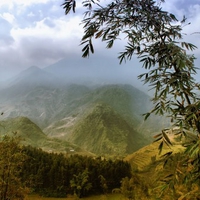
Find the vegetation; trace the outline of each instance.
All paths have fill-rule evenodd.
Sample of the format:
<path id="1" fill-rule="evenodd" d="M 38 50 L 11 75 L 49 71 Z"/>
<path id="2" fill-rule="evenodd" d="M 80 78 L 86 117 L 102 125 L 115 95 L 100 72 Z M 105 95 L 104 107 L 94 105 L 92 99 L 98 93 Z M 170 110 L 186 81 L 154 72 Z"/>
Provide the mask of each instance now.
<path id="1" fill-rule="evenodd" d="M 121 160 L 114 160 L 116 161 L 109 160 L 99 157 L 96 158 L 77 155 L 68 155 L 52 153 L 48 153 L 36 148 L 29 146 L 19 146 L 20 138 L 15 136 L 15 137 L 4 136 L 0 142 L 0 200 L 23 200 L 28 192 L 40 194 L 40 195 L 50 197 L 65 197 L 68 195 L 76 195 L 78 198 L 94 194 L 103 194 L 111 192 L 114 188 L 120 187 L 120 182 L 122 178 L 131 176 L 131 167 L 128 163 Z"/>
<path id="2" fill-rule="evenodd" d="M 17 138 L 2 136 L 0 143 L 0 200 L 23 200 L 27 187 L 33 192 L 47 196 L 63 197 L 67 194 L 74 195 L 78 198 L 95 194 L 105 194 L 111 191 L 117 191 L 123 194 L 124 198 L 133 199 L 198 199 L 200 195 L 200 138 L 200 102 L 196 93 L 200 87 L 195 81 L 193 76 L 197 73 L 194 64 L 194 56 L 187 53 L 196 48 L 193 44 L 182 41 L 182 26 L 186 20 L 185 16 L 180 23 L 173 14 L 163 11 L 161 5 L 152 0 L 141 1 L 139 0 L 129 0 L 113 1 L 105 6 L 100 5 L 101 1 L 87 0 L 82 2 L 86 10 L 83 21 L 85 31 L 82 39 L 83 51 L 83 57 L 87 57 L 94 50 L 92 42 L 93 38 L 100 38 L 107 43 L 107 48 L 111 48 L 118 37 L 125 36 L 127 40 L 127 44 L 119 56 L 120 62 L 131 59 L 134 54 L 137 55 L 147 72 L 138 76 L 154 90 L 154 96 L 152 100 L 154 106 L 152 110 L 144 115 L 146 120 L 152 113 L 160 115 L 168 115 L 173 123 L 178 129 L 177 134 L 184 148 L 179 151 L 172 151 L 174 145 L 165 129 L 155 136 L 155 141 L 159 142 L 158 147 L 160 155 L 166 146 L 170 147 L 172 150 L 165 152 L 158 161 L 154 155 L 150 157 L 151 161 L 148 169 L 144 170 L 137 174 L 131 172 L 131 166 L 127 162 L 120 160 L 107 160 L 100 157 L 96 158 L 77 155 L 70 156 L 62 154 L 48 153 L 30 146 L 21 147 Z M 62 4 L 67 15 L 72 9 L 75 13 L 76 5 L 76 0 L 67 0 Z M 138 173 L 138 168 L 134 170 Z M 157 173 L 151 173 L 157 170 Z M 151 181 L 147 180 L 147 176 Z"/>
<path id="3" fill-rule="evenodd" d="M 181 171 L 180 161 L 183 159 L 182 154 L 178 153 L 183 151 L 177 143 L 177 148 L 173 147 L 176 153 L 171 162 L 168 158 L 164 171 L 161 164 L 164 162 L 165 156 L 158 158 L 156 150 L 158 143 L 154 144 L 154 147 L 150 146 L 145 147 L 131 157 L 131 155 L 126 158 L 127 161 L 117 160 L 107 160 L 102 157 L 90 157 L 75 155 L 51 153 L 29 146 L 20 147 L 19 144 L 20 139 L 17 137 L 12 137 L 4 136 L 0 144 L 1 150 L 1 166 L 0 170 L 2 181 L 0 185 L 5 197 L 0 197 L 4 200 L 9 196 L 10 200 L 18 199 L 23 200 L 27 193 L 39 194 L 42 196 L 59 198 L 68 196 L 69 198 L 74 199 L 91 196 L 92 199 L 96 198 L 111 199 L 110 195 L 111 191 L 117 195 L 114 199 L 122 198 L 135 199 L 154 199 L 162 195 L 161 199 L 170 199 L 175 196 L 178 198 L 178 194 L 188 197 L 197 197 L 198 186 L 196 183 L 190 185 L 178 184 L 172 181 L 170 185 L 175 187 L 175 192 L 166 191 L 160 192 L 160 187 L 163 186 L 160 181 L 161 176 L 165 181 L 167 173 L 170 178 L 171 172 L 178 166 Z M 144 164 L 140 166 L 139 158 L 143 160 Z M 30 199 L 39 199 L 39 197 L 30 196 Z M 166 147 L 165 152 L 170 152 Z M 186 175 L 192 171 L 186 171 Z M 25 199 L 29 199 L 28 195 Z M 140 157 L 137 156 L 139 152 Z M 94 194 L 98 196 L 93 197 Z"/>
<path id="4" fill-rule="evenodd" d="M 100 155 L 108 157 L 114 156 L 118 157 L 118 158 L 133 152 L 144 146 L 147 142 L 147 139 L 135 130 L 129 123 L 110 107 L 106 104 L 103 103 L 99 104 L 95 104 L 94 107 L 89 114 L 88 114 L 82 119 L 74 125 L 74 129 L 73 133 L 69 137 L 69 141 L 76 144 L 82 148 L 87 150 L 87 151 L 95 153 L 96 155 Z"/>
<path id="5" fill-rule="evenodd" d="M 124 158 L 124 160 L 131 164 L 132 168 L 136 171 L 141 172 L 146 171 L 152 164 L 154 167 L 154 163 L 161 161 L 163 159 L 162 155 L 163 157 L 165 154 L 170 152 L 173 151 L 173 154 L 179 153 L 184 151 L 185 148 L 179 143 L 177 144 L 173 144 L 173 146 L 169 149 L 170 148 L 166 145 L 164 145 L 161 153 L 159 155 L 158 150 L 158 148 L 160 144 L 159 141 L 158 142 L 154 142 L 146 146 L 131 154 L 130 154 Z"/>
<path id="6" fill-rule="evenodd" d="M 83 18 L 84 32 L 81 44 L 84 45 L 83 50 L 83 57 L 87 57 L 90 53 L 94 53 L 93 40 L 95 38 L 107 43 L 106 47 L 111 48 L 119 37 L 125 36 L 127 43 L 124 50 L 120 53 L 119 58 L 121 62 L 131 59 L 133 55 L 137 55 L 138 58 L 147 72 L 140 75 L 138 77 L 151 87 L 154 91 L 154 96 L 152 100 L 154 106 L 152 110 L 145 115 L 145 120 L 153 113 L 160 115 L 168 115 L 173 123 L 181 129 L 178 134 L 184 137 L 188 137 L 185 152 L 177 157 L 171 152 L 166 153 L 163 160 L 167 175 L 162 178 L 162 185 L 161 190 L 166 191 L 171 194 L 170 199 L 176 199 L 180 198 L 195 199 L 199 196 L 199 179 L 200 175 L 199 166 L 200 149 L 199 147 L 200 141 L 199 137 L 200 131 L 200 101 L 196 92 L 200 87 L 195 81 L 194 76 L 197 73 L 194 64 L 195 56 L 187 53 L 196 49 L 195 45 L 183 41 L 182 28 L 186 21 L 185 17 L 179 22 L 175 15 L 163 10 L 161 6 L 164 0 L 159 2 L 152 0 L 141 1 L 139 0 L 130 0 L 112 1 L 105 6 L 101 1 L 87 0 L 82 3 L 86 10 Z M 172 147 L 172 143 L 164 130 L 160 134 L 156 135 L 156 141 L 160 141 L 159 152 L 161 152 L 164 144 Z M 67 15 L 72 10 L 74 13 L 76 9 L 76 0 L 65 0 L 63 7 Z M 176 190 L 185 183 L 188 189 L 181 194 Z M 189 195 L 190 191 L 192 191 L 192 195 Z M 171 167 L 166 166 L 170 163 Z"/>
<path id="7" fill-rule="evenodd" d="M 3 136 L 0 140 L 0 200 L 13 200 L 11 199 L 19 200 L 23 199 L 27 191 L 22 182 L 21 181 L 20 173 L 22 172 L 23 165 L 25 160 L 25 156 L 22 151 L 22 150 L 19 146 L 19 138 L 10 137 L 6 136 Z"/>
<path id="8" fill-rule="evenodd" d="M 66 194 L 77 195 L 78 197 L 82 197 L 87 196 L 93 194 L 100 194 L 104 192 L 105 188 L 102 184 L 102 178 L 99 177 L 104 177 L 107 185 L 107 190 L 109 193 L 112 189 L 120 187 L 120 182 L 122 178 L 131 176 L 131 168 L 129 164 L 121 160 L 106 160 L 100 157 L 95 158 L 77 155 L 73 155 L 69 156 L 62 154 L 48 153 L 30 146 L 26 146 L 28 147 L 24 147 L 23 153 L 27 155 L 28 159 L 23 165 L 22 171 L 20 175 L 23 183 L 25 183 L 27 187 L 31 189 L 31 191 L 45 196 L 66 197 Z"/>
<path id="9" fill-rule="evenodd" d="M 80 199 L 87 200 L 122 200 L 122 195 L 118 194 L 107 194 L 109 195 L 104 196 L 106 195 L 95 195 L 87 197 L 84 197 Z M 42 197 L 38 195 L 30 195 L 25 199 L 28 200 L 76 200 L 77 198 L 73 196 L 66 197 L 64 198 L 60 198 L 46 197 Z"/>
<path id="10" fill-rule="evenodd" d="M 2 135 L 13 136 L 13 132 L 14 130 L 18 137 L 21 137 L 20 144 L 26 145 L 30 145 L 34 147 L 41 148 L 46 151 L 52 152 L 66 152 L 70 153 L 71 148 L 72 149 L 78 153 L 82 154 L 83 155 L 94 155 L 90 153 L 69 142 L 56 138 L 51 138 L 46 136 L 43 132 L 36 124 L 26 117 L 17 117 L 15 118 L 10 118 L 3 121 L 1 121 L 1 126 L 4 128 L 0 128 L 0 135 Z"/>

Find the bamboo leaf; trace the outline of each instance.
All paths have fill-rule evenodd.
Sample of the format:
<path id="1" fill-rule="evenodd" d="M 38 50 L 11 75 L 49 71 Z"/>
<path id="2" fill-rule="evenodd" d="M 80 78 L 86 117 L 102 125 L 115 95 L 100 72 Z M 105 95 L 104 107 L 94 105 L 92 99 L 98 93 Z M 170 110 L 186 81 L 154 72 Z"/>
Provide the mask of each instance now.
<path id="1" fill-rule="evenodd" d="M 75 14 L 76 3 L 76 2 L 77 1 L 73 0 L 73 11 Z"/>
<path id="2" fill-rule="evenodd" d="M 159 144 L 158 151 L 159 149 L 159 154 L 161 154 L 163 147 L 163 141 Z"/>
<path id="3" fill-rule="evenodd" d="M 148 118 L 151 114 L 150 112 L 149 112 L 145 114 L 144 120 L 147 120 Z"/>
<path id="4" fill-rule="evenodd" d="M 93 54 L 94 52 L 94 47 L 93 49 L 92 41 L 90 39 L 89 41 L 90 50 Z"/>
<path id="5" fill-rule="evenodd" d="M 171 145 L 173 145 L 170 140 L 166 133 L 163 131 L 162 133 L 164 138 L 166 142 L 166 144 L 173 146 Z"/>
<path id="6" fill-rule="evenodd" d="M 154 138 L 157 138 L 162 136 L 162 133 L 160 133 L 156 135 L 155 134 Z"/>

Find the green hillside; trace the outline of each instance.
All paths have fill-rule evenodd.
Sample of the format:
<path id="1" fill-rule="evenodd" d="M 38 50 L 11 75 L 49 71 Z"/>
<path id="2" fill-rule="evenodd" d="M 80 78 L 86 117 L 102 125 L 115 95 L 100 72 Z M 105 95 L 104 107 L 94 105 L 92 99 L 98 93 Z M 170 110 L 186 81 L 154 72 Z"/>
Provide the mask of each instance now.
<path id="1" fill-rule="evenodd" d="M 0 130 L 0 134 L 7 134 L 11 135 L 12 133 L 16 133 L 16 134 L 24 139 L 24 143 L 35 145 L 38 145 L 43 141 L 47 139 L 46 135 L 45 135 L 39 127 L 27 118 L 25 117 L 16 117 L 18 118 L 13 118 L 3 121 L 1 121 L 2 128 Z"/>
<path id="2" fill-rule="evenodd" d="M 77 146 L 70 143 L 69 142 L 60 140 L 55 138 L 51 138 L 47 137 L 37 125 L 27 118 L 25 117 L 16 117 L 18 118 L 13 118 L 6 120 L 0 122 L 1 125 L 0 130 L 0 136 L 7 135 L 13 135 L 13 133 L 18 136 L 21 137 L 22 143 L 24 145 L 30 145 L 34 147 L 40 148 L 46 151 L 51 152 L 57 152 L 72 153 L 76 153 L 86 155 L 90 155 L 94 156 L 94 154 L 88 152 L 82 149 Z"/>
<path id="3" fill-rule="evenodd" d="M 94 106 L 86 116 L 74 125 L 74 127 L 70 135 L 67 137 L 69 141 L 74 143 L 79 146 L 85 149 L 98 155 L 114 155 L 123 156 L 127 154 L 137 150 L 146 144 L 146 140 L 138 133 L 134 129 L 133 127 L 108 105 L 102 103 L 100 104 L 95 104 Z"/>
<path id="4" fill-rule="evenodd" d="M 62 104 L 57 110 L 56 114 L 54 118 L 54 122 L 45 128 L 44 127 L 44 132 L 48 135 L 55 137 L 60 137 L 69 133 L 75 124 L 83 118 L 84 118 L 85 114 L 89 112 L 94 105 L 100 103 L 107 105 L 120 115 L 124 120 L 136 129 L 138 129 L 140 134 L 146 135 L 148 129 L 148 132 L 152 132 L 149 128 L 156 130 L 156 125 L 152 126 L 151 124 L 143 125 L 143 118 L 142 114 L 149 110 L 149 98 L 146 94 L 142 92 L 130 85 L 110 85 L 100 86 L 94 89 L 87 90 L 82 87 L 84 86 L 77 86 L 77 85 L 72 88 L 79 91 L 81 95 L 77 95 L 76 98 L 72 98 L 69 101 L 69 96 L 74 97 L 75 90 L 71 95 L 66 95 L 67 98 L 63 98 Z M 60 100 L 60 98 L 57 99 L 59 100 L 54 103 L 57 104 Z M 79 87 L 83 88 L 80 91 Z M 66 105 L 64 107 L 62 105 Z"/>
<path id="5" fill-rule="evenodd" d="M 150 123 L 144 123 L 142 114 L 150 110 L 150 105 L 149 96 L 131 85 L 124 84 L 96 85 L 89 86 L 74 84 L 58 85 L 48 84 L 50 85 L 41 84 L 35 85 L 31 83 L 28 89 L 23 83 L 31 77 L 32 71 L 39 73 L 41 72 L 34 68 L 28 72 L 28 77 L 24 75 L 15 81 L 13 85 L 4 90 L 7 94 L 5 102 L 0 100 L 0 110 L 4 112 L 3 118 L 4 120 L 16 118 L 18 116 L 25 116 L 40 127 L 32 127 L 28 121 L 24 120 L 23 124 L 28 123 L 24 128 L 19 122 L 11 122 L 6 127 L 14 126 L 9 131 L 16 131 L 27 139 L 23 143 L 31 144 L 35 146 L 51 146 L 51 148 L 59 148 L 63 149 L 56 140 L 66 142 L 74 143 L 88 151 L 99 154 L 126 155 L 135 151 L 151 142 L 153 133 L 161 129 L 160 126 L 164 126 L 166 120 L 162 120 L 162 124 L 158 119 L 151 118 Z M 46 73 L 42 73 L 40 77 L 42 83 L 42 77 L 46 77 Z M 20 95 L 15 96 L 14 93 L 19 93 Z M 47 135 L 48 141 L 45 135 Z"/>

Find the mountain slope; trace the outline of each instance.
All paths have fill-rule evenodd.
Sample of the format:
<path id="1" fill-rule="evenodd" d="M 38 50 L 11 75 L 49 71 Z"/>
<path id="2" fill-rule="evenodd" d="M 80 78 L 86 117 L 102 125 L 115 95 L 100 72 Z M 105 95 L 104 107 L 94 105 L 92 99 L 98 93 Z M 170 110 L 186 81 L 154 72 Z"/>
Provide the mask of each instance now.
<path id="1" fill-rule="evenodd" d="M 132 166 L 135 169 L 142 170 L 140 171 L 144 170 L 149 167 L 156 162 L 158 162 L 163 159 L 162 155 L 166 154 L 166 153 L 171 151 L 174 153 L 183 152 L 184 148 L 185 149 L 182 144 L 173 144 L 173 146 L 171 147 L 166 146 L 168 145 L 163 145 L 163 149 L 160 155 L 159 153 L 159 149 L 160 141 L 152 143 L 149 143 L 151 144 L 145 146 L 138 150 L 133 153 L 126 156 L 124 160 L 129 162 Z"/>
<path id="2" fill-rule="evenodd" d="M 40 87 L 45 87 L 49 88 L 50 87 L 54 87 L 58 86 L 56 77 L 55 77 L 51 74 L 37 67 L 33 66 L 25 70 L 11 80 L 7 84 L 7 86 L 3 88 L 0 92 L 0 101 L 3 102 L 11 101 L 16 100 L 14 101 L 22 100 L 23 98 L 27 93 L 35 88 Z"/>
<path id="3" fill-rule="evenodd" d="M 70 153 L 70 150 L 73 150 L 73 152 L 86 155 L 93 155 L 94 157 L 94 154 L 88 152 L 82 149 L 75 145 L 68 142 L 56 139 L 50 138 L 47 137 L 37 125 L 27 118 L 25 117 L 19 117 L 15 118 L 12 118 L 7 120 L 1 121 L 0 122 L 1 127 L 0 128 L 0 136 L 6 135 L 10 135 L 13 136 L 13 132 L 16 136 L 20 136 L 22 140 L 22 144 L 27 145 L 29 145 L 40 148 L 46 151 L 62 152 L 66 153 Z"/>
<path id="4" fill-rule="evenodd" d="M 61 120 L 67 116 L 69 116 L 72 111 L 77 108 L 77 104 L 75 104 L 75 100 L 78 99 L 88 92 L 88 88 L 84 86 L 69 85 L 64 88 L 58 88 L 41 86 L 35 87 L 18 96 L 7 98 L 7 101 L 0 101 L 0 109 L 4 114 L 3 118 L 13 118 L 19 116 L 25 116 L 29 118 L 42 128 L 44 128 L 49 125 L 55 121 Z M 14 95 L 8 88 L 6 91 L 8 95 L 9 94 Z"/>
<path id="5" fill-rule="evenodd" d="M 15 133 L 19 136 L 25 139 L 27 139 L 23 142 L 33 144 L 41 141 L 46 140 L 47 137 L 46 136 L 38 126 L 25 117 L 19 117 L 15 118 L 12 118 L 8 120 L 0 122 L 2 127 L 0 130 L 1 135 L 4 134 L 10 134 L 14 132 Z"/>
<path id="6" fill-rule="evenodd" d="M 66 108 L 59 112 L 56 118 L 59 120 L 55 121 L 49 126 L 44 129 L 44 132 L 52 136 L 61 135 L 58 133 L 64 134 L 68 133 L 71 128 L 78 120 L 82 118 L 84 114 L 88 112 L 95 104 L 102 103 L 111 107 L 115 111 L 135 129 L 139 127 L 142 122 L 143 124 L 143 119 L 142 114 L 148 111 L 149 103 L 149 97 L 144 93 L 140 91 L 132 86 L 128 85 L 107 85 L 103 86 L 100 86 L 94 89 L 89 89 L 76 98 L 69 102 L 66 101 Z M 76 90 L 82 86 L 77 86 Z"/>
<path id="7" fill-rule="evenodd" d="M 68 140 L 85 149 L 88 151 L 93 152 L 98 155 L 117 155 L 123 156 L 127 154 L 137 150 L 146 144 L 146 140 L 139 134 L 135 131 L 133 127 L 128 124 L 121 116 L 110 107 L 105 104 L 97 104 L 92 108 L 90 113 L 86 115 L 84 119 L 81 120 L 75 124 L 71 134 L 67 136 Z"/>
<path id="8" fill-rule="evenodd" d="M 0 91 L 0 111 L 4 112 L 3 119 L 13 118 L 23 116 L 27 117 L 39 126 L 47 136 L 59 139 L 69 139 L 70 142 L 74 142 L 79 145 L 88 150 L 100 154 L 105 153 L 126 154 L 136 150 L 149 142 L 149 137 L 147 133 L 152 134 L 161 123 L 154 119 L 148 124 L 144 124 L 142 114 L 149 111 L 150 107 L 150 103 L 149 96 L 139 90 L 131 85 L 123 84 L 92 84 L 89 86 L 78 84 L 64 83 L 62 78 L 55 78 L 59 74 L 51 75 L 50 71 L 42 70 L 36 67 L 31 67 L 20 74 L 4 89 Z M 96 138 L 92 138 L 94 132 L 97 133 Z M 83 138 L 82 143 L 80 143 L 79 138 Z M 104 142 L 97 142 L 98 139 Z M 87 136 L 92 139 L 87 140 Z M 69 66 L 68 71 L 72 68 Z M 76 72 L 75 68 L 73 73 L 77 73 Z M 51 69 L 55 70 L 55 66 Z M 95 146 L 96 142 L 99 146 Z M 103 144 L 107 148 L 102 147 Z M 87 119 L 91 119 L 91 122 Z"/>

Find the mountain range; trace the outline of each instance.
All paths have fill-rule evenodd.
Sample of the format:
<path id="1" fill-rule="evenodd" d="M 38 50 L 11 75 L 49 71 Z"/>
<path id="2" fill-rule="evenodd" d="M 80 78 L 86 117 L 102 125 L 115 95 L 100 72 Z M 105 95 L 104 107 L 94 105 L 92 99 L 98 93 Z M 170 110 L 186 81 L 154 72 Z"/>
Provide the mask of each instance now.
<path id="1" fill-rule="evenodd" d="M 34 147 L 43 149 L 44 151 L 51 152 L 56 152 L 61 153 L 59 152 L 65 153 L 72 154 L 75 152 L 79 154 L 94 156 L 95 155 L 91 153 L 82 149 L 78 146 L 70 143 L 66 141 L 53 138 L 47 137 L 39 127 L 34 123 L 26 117 L 15 117 L 17 118 L 12 118 L 5 120 L 1 121 L 0 136 L 8 135 L 12 137 L 12 136 L 16 137 L 16 136 L 20 138 L 22 145 L 30 145 Z"/>
<path id="2" fill-rule="evenodd" d="M 44 141 L 48 141 L 56 138 L 63 145 L 63 141 L 75 146 L 77 146 L 86 151 L 99 155 L 118 155 L 122 156 L 137 150 L 150 142 L 152 134 L 161 128 L 166 125 L 166 120 L 159 118 L 159 124 L 158 119 L 153 118 L 146 122 L 144 122 L 142 114 L 149 111 L 151 107 L 150 97 L 146 94 L 132 85 L 129 84 L 115 83 L 107 78 L 103 81 L 103 71 L 98 77 L 98 72 L 90 67 L 82 71 L 83 66 L 75 68 L 69 66 L 65 59 L 44 69 L 39 68 L 34 66 L 27 69 L 11 80 L 0 90 L 0 111 L 3 112 L 2 119 L 5 127 L 9 126 L 9 132 L 11 129 L 20 131 L 20 127 L 26 126 L 25 132 L 30 134 L 23 134 L 23 137 L 28 138 L 26 143 L 35 144 L 41 147 L 44 145 Z M 36 125 L 29 128 L 30 122 Z M 37 137 L 43 142 L 38 142 Z M 21 125 L 17 128 L 15 124 Z M 37 125 L 37 129 L 33 128 Z"/>

